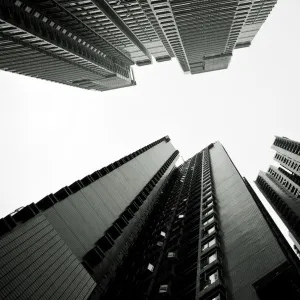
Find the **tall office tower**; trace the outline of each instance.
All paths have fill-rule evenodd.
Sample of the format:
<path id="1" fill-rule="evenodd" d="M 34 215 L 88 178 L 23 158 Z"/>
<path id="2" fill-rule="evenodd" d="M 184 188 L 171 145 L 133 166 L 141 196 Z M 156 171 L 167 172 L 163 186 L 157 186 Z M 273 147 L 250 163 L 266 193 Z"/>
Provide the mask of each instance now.
<path id="1" fill-rule="evenodd" d="M 297 259 L 291 248 L 284 242 L 278 245 L 282 238 L 274 226 L 265 220 L 267 215 L 247 181 L 241 177 L 228 155 L 220 143 L 213 143 L 177 168 L 172 172 L 168 183 L 160 195 L 159 200 L 140 235 L 124 263 L 118 270 L 103 299 L 148 299 L 152 300 L 169 299 L 195 299 L 212 300 L 235 299 L 243 300 L 254 299 L 299 299 L 299 294 L 293 286 L 298 277 L 293 264 Z M 293 262 L 289 264 L 287 257 Z"/>
<path id="2" fill-rule="evenodd" d="M 260 171 L 255 183 L 261 191 L 285 224 L 296 240 L 300 243 L 300 143 L 289 139 L 285 137 L 276 137 L 272 147 L 276 152 L 274 159 L 281 166 L 277 167 L 271 165 L 266 173 L 261 171 Z"/>
<path id="3" fill-rule="evenodd" d="M 213 143 L 179 166 L 174 166 L 179 155 L 172 145 L 168 137 L 163 138 L 43 199 L 35 204 L 30 205 L 1 220 L 0 255 L 0 299 L 125 299 L 138 300 L 179 299 L 216 300 L 233 299 L 237 300 L 276 299 L 299 299 L 296 256 L 292 249 L 284 243 L 278 243 L 282 238 L 267 216 L 250 186 L 240 175 L 220 143 Z"/>
<path id="4" fill-rule="evenodd" d="M 176 57 L 184 72 L 194 74 L 227 68 L 234 49 L 250 46 L 251 42 L 275 4 L 277 0 L 231 0 L 222 0 L 212 3 L 206 0 L 194 1 L 181 0 L 177 1 L 157 0 L 19 0 L 0 0 L 0 69 L 49 80 L 77 87 L 101 91 L 135 85 L 135 81 L 131 67 L 134 64 L 141 66 L 151 64 L 153 56 L 158 63 Z"/>

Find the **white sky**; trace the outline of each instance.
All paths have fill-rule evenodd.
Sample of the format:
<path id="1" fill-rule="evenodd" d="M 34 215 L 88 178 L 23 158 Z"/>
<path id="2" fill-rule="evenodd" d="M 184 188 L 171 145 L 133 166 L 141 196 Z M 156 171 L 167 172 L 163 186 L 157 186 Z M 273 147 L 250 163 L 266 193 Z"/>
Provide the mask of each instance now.
<path id="1" fill-rule="evenodd" d="M 258 34 L 250 48 L 236 50 L 228 70 L 196 75 L 184 75 L 176 60 L 142 67 L 134 67 L 137 86 L 106 92 L 91 92 L 49 82 L 0 71 L 0 133 L 1 137 L 0 176 L 1 183 L 0 196 L 0 218 L 17 208 L 39 200 L 45 196 L 144 146 L 165 135 L 169 135 L 174 145 L 186 159 L 198 152 L 210 143 L 219 140 L 225 147 L 241 174 L 251 181 L 255 179 L 260 169 L 266 170 L 272 159 L 274 154 L 270 147 L 274 139 L 274 135 L 285 136 L 300 141 L 299 118 L 299 72 L 300 31 L 299 20 L 300 0 L 279 0 L 277 5 Z"/>

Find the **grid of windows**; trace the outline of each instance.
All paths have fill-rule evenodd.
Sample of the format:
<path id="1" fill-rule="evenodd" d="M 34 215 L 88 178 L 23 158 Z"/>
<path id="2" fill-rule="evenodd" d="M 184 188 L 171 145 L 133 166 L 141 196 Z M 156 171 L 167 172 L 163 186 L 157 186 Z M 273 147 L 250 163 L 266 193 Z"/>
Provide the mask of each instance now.
<path id="1" fill-rule="evenodd" d="M 125 260 L 124 271 L 127 275 L 126 283 L 122 284 L 123 288 L 121 292 L 117 289 L 111 288 L 109 292 L 105 295 L 106 299 L 142 299 L 142 294 L 147 293 L 155 298 L 161 294 L 173 295 L 180 293 L 184 299 L 191 299 L 195 297 L 195 292 L 197 269 L 197 258 L 199 234 L 200 216 L 199 207 L 200 209 L 199 195 L 201 187 L 201 164 L 202 154 L 200 153 L 186 162 L 174 171 L 170 180 L 170 189 L 163 192 L 155 210 L 149 219 L 150 221 L 145 230 L 141 235 L 141 242 L 137 241 L 135 248 L 130 251 L 131 255 Z M 175 282 L 173 277 L 169 275 L 175 273 L 184 278 L 179 282 Z M 153 272 L 149 272 L 147 268 L 150 262 L 155 268 Z M 139 283 L 135 292 L 131 287 L 137 279 Z M 121 275 L 114 282 L 114 286 L 118 287 L 118 280 L 124 280 Z M 213 256 L 209 259 L 212 263 Z"/>
<path id="2" fill-rule="evenodd" d="M 224 50 L 226 45 L 229 33 L 233 20 L 237 5 L 236 1 L 230 1 L 226 0 L 213 3 L 209 1 L 186 1 L 180 0 L 173 3 L 172 8 L 174 15 L 186 54 L 191 73 L 194 74 L 207 71 L 205 61 L 205 57 L 220 55 L 224 54 Z M 214 64 L 208 68 L 210 69 L 216 68 L 214 69 L 226 68 L 229 62 L 221 57 L 210 62 Z"/>
<path id="3" fill-rule="evenodd" d="M 283 166 L 289 170 L 300 176 L 300 162 L 289 157 L 283 154 L 277 153 L 276 152 L 274 159 L 274 160 L 278 162 Z"/>
<path id="4" fill-rule="evenodd" d="M 184 72 L 189 72 L 189 67 L 186 55 L 178 29 L 173 13 L 171 5 L 169 1 L 151 0 L 150 4 L 152 11 L 155 16 L 158 23 L 166 38 L 181 66 Z"/>
<path id="5" fill-rule="evenodd" d="M 118 15 L 124 22 L 129 28 L 150 52 L 155 58 L 161 57 L 168 56 L 168 53 L 163 44 L 156 33 L 142 8 L 141 4 L 137 1 L 129 1 L 131 2 L 112 0 L 107 1 Z"/>
<path id="6" fill-rule="evenodd" d="M 39 2 L 38 5 L 34 4 L 27 5 L 25 1 L 20 1 L 12 2 L 0 0 L 0 48 L 1 52 L 0 67 L 5 70 L 31 76 L 92 90 L 104 90 L 126 86 L 135 84 L 133 80 L 132 73 L 129 66 L 121 62 L 117 62 L 97 48 L 93 45 L 86 42 L 85 38 L 81 37 L 66 29 L 61 23 L 46 16 L 39 6 L 44 2 Z"/>
<path id="7" fill-rule="evenodd" d="M 123 21 L 118 17 L 110 6 L 105 1 L 99 2 L 101 1 L 81 0 L 66 1 L 62 0 L 56 0 L 57 3 L 83 23 L 85 24 L 104 39 L 131 59 L 135 61 L 150 59 L 146 49 L 142 45 L 137 38 L 134 38 L 129 30 L 126 30 L 126 27 Z"/>
<path id="8" fill-rule="evenodd" d="M 220 244 L 218 241 L 219 228 L 217 211 L 218 212 L 216 200 L 214 193 L 214 188 L 211 171 L 209 150 L 207 148 L 204 152 L 204 156 L 202 164 L 202 204 L 201 209 L 202 221 L 200 235 L 200 240 L 201 250 L 198 255 L 198 262 L 197 283 L 198 281 L 197 290 L 197 294 L 199 298 L 210 299 L 211 292 L 215 296 L 211 298 L 220 297 L 219 291 L 223 286 L 221 275 L 223 272 L 221 257 L 221 251 Z"/>
<path id="9" fill-rule="evenodd" d="M 295 237 L 300 241 L 300 238 L 298 233 L 300 229 L 300 211 L 297 203 L 293 198 L 288 196 L 279 186 L 264 173 L 260 172 L 259 176 L 257 178 L 256 183 L 268 200 L 283 219 L 286 224 Z"/>
<path id="10" fill-rule="evenodd" d="M 136 64 L 140 66 L 152 63 L 152 55 L 159 62 L 168 61 L 175 55 L 184 72 L 194 74 L 227 68 L 231 59 L 233 48 L 248 47 L 277 0 L 256 0 L 250 1 L 220 0 L 215 3 L 204 0 L 180 0 L 176 1 L 158 0 L 49 0 L 0 0 L 0 51 L 5 54 L 0 62 L 1 69 L 82 88 L 102 91 L 135 85 L 134 77 L 130 66 Z M 21 51 L 21 58 L 15 51 Z M 14 49 L 22 45 L 22 49 Z M 7 42 L 12 44 L 7 47 Z"/>
<path id="11" fill-rule="evenodd" d="M 300 192 L 300 143 L 297 142 L 284 137 L 276 137 L 272 147 L 277 152 L 274 157 L 274 160 L 278 162 L 281 166 L 277 167 L 271 165 L 269 168 L 267 173 L 260 171 L 256 181 L 256 184 L 265 196 L 282 220 L 299 243 L 300 239 L 299 231 L 300 229 L 300 210 L 299 206 Z"/>
<path id="12" fill-rule="evenodd" d="M 290 174 L 286 171 L 283 169 L 277 169 L 273 166 L 271 166 L 268 171 L 268 175 L 269 173 L 278 183 L 282 187 L 289 193 L 290 193 L 297 198 L 300 198 L 300 186 L 297 178 L 294 179 L 291 174 Z"/>
<path id="13" fill-rule="evenodd" d="M 273 144 L 275 146 L 283 149 L 293 154 L 300 156 L 300 143 L 297 142 L 289 139 L 280 137 L 276 137 L 276 138 Z"/>

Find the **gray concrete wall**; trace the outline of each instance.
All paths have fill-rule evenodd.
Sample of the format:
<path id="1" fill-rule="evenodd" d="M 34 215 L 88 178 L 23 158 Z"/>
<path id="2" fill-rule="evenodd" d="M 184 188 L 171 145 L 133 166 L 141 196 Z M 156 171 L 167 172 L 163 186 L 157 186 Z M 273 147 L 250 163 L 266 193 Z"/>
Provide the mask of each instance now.
<path id="1" fill-rule="evenodd" d="M 93 248 L 95 242 L 102 236 L 105 231 L 118 217 L 150 180 L 166 161 L 173 153 L 175 149 L 171 143 L 163 141 L 130 161 L 101 178 L 45 211 L 43 213 L 77 257 L 80 258 L 88 251 Z"/>
<path id="2" fill-rule="evenodd" d="M 226 258 L 224 262 L 227 275 L 226 282 L 228 285 L 229 299 L 238 300 L 258 300 L 255 290 L 251 285 L 257 280 L 265 275 L 285 261 L 286 259 L 276 240 L 246 187 L 238 172 L 220 143 L 216 143 L 210 150 L 212 171 L 218 205 L 222 241 Z"/>

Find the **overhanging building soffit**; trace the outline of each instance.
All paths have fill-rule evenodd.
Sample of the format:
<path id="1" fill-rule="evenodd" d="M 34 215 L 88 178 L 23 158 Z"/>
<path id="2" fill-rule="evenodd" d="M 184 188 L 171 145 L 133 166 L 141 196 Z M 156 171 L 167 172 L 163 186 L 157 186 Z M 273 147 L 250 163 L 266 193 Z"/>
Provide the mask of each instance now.
<path id="1" fill-rule="evenodd" d="M 150 53 L 149 52 L 139 40 L 135 35 L 127 26 L 111 7 L 106 1 L 102 0 L 92 0 L 92 1 L 106 16 L 106 17 L 110 19 L 110 21 L 114 23 L 119 29 L 121 31 L 131 40 L 133 44 L 137 46 L 149 59 L 151 61 L 152 61 L 152 57 Z"/>
<path id="2" fill-rule="evenodd" d="M 62 45 L 62 40 L 57 39 L 54 35 L 49 33 L 50 31 L 49 27 L 38 21 L 33 19 L 29 16 L 22 15 L 24 18 L 25 22 L 21 22 L 18 24 L 12 19 L 4 13 L 0 11 L 0 17 L 3 21 L 16 29 L 16 31 L 19 31 L 19 35 L 17 35 L 10 37 L 5 34 L 5 30 L 2 30 L 1 35 L 5 38 L 12 39 L 22 44 L 27 45 L 27 44 L 31 47 L 36 48 L 35 46 L 27 43 L 25 39 L 23 39 L 23 35 L 20 35 L 20 32 L 29 35 L 47 43 L 49 46 L 56 47 L 62 51 L 72 54 L 74 59 L 67 59 L 60 57 L 58 58 L 64 60 L 70 63 L 75 64 L 79 66 L 84 69 L 88 70 L 96 74 L 103 71 L 110 73 L 115 73 L 106 63 L 106 61 L 101 58 L 101 62 L 100 64 L 96 55 L 94 56 L 86 54 L 80 54 L 76 52 L 77 48 L 74 46 L 74 42 L 69 38 L 69 43 L 66 47 Z M 38 32 L 30 27 L 26 27 L 27 21 L 29 22 L 34 21 L 35 25 L 40 25 L 40 31 Z M 44 50 L 40 47 L 38 50 L 41 52 L 47 53 L 53 57 L 57 57 L 54 51 L 52 54 L 50 51 Z M 77 64 L 79 59 L 86 64 L 85 65 Z M 13 9 L 17 10 L 16 8 Z"/>
<path id="3" fill-rule="evenodd" d="M 128 65 L 132 65 L 134 64 L 133 60 L 110 43 L 107 39 L 103 38 L 99 32 L 95 31 L 90 25 L 83 21 L 81 17 L 70 10 L 68 3 L 61 0 L 51 0 L 48 5 L 50 6 L 46 11 L 44 1 L 27 0 L 22 2 L 28 3 L 28 6 L 32 8 L 32 11 L 36 11 L 48 18 L 48 19 L 61 27 L 60 32 L 64 29 L 69 33 L 71 32 L 74 36 L 79 36 L 77 37 L 83 41 L 81 43 L 85 42 L 101 52 L 103 52 L 107 56 L 113 57 L 118 60 Z M 97 38 L 98 43 L 96 44 L 92 42 L 93 38 Z M 79 25 L 80 30 L 80 34 L 76 33 Z M 76 30 L 72 27 L 76 23 Z M 68 20 L 66 25 L 64 19 Z M 59 13 L 59 17 L 57 17 L 58 11 Z M 93 33 L 94 37 L 90 35 Z M 102 46 L 96 45 L 98 44 Z"/>
<path id="4" fill-rule="evenodd" d="M 177 26 L 172 9 L 171 5 L 169 0 L 163 0 L 159 1 L 155 0 L 147 0 L 150 7 L 157 21 L 167 40 L 179 62 L 182 68 L 185 73 L 190 73 L 190 68 L 186 53 Z"/>

